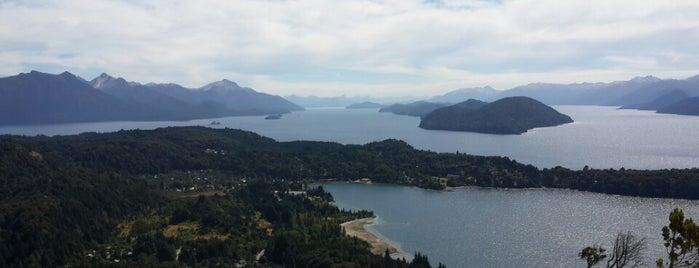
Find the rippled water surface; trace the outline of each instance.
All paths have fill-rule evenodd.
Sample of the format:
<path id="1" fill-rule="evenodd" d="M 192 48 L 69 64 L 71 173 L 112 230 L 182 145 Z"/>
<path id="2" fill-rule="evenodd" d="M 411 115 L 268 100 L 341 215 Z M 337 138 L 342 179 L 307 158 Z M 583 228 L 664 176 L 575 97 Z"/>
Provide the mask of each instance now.
<path id="1" fill-rule="evenodd" d="M 47 135 L 62 135 L 86 132 L 106 132 L 124 129 L 150 129 L 167 126 L 209 125 L 213 119 L 222 123 L 216 127 L 224 127 L 248 130 L 282 141 L 301 140 L 330 141 L 348 144 L 361 144 L 391 138 L 404 140 L 416 148 L 441 152 L 465 152 L 473 154 L 507 156 L 521 162 L 543 167 L 563 166 L 580 170 L 586 165 L 599 168 L 637 168 L 646 169 L 699 167 L 699 117 L 693 116 L 664 115 L 646 111 L 621 110 L 611 107 L 585 106 L 555 106 L 559 111 L 573 117 L 575 123 L 554 127 L 534 129 L 522 135 L 495 135 L 459 132 L 425 130 L 418 128 L 419 118 L 378 112 L 374 109 L 315 109 L 286 115 L 280 120 L 264 120 L 261 116 L 247 117 L 233 117 L 176 122 L 112 122 L 0 127 L 0 134 Z"/>
<path id="2" fill-rule="evenodd" d="M 441 192 L 394 185 L 326 184 L 325 189 L 331 192 L 335 198 L 338 206 L 349 209 L 365 209 L 374 211 L 379 217 L 378 224 L 371 227 L 378 234 L 397 244 L 404 252 L 411 253 L 419 251 L 428 255 L 433 265 L 440 261 L 450 267 L 584 267 L 585 263 L 576 256 L 585 245 L 601 244 L 609 249 L 617 233 L 631 231 L 637 235 L 648 239 L 647 263 L 654 267 L 655 260 L 665 255 L 660 229 L 667 224 L 669 212 L 676 207 L 682 208 L 688 217 L 699 218 L 699 202 L 695 201 L 628 197 L 564 190 L 539 189 L 513 190 L 478 188 L 460 188 L 450 192 Z"/>

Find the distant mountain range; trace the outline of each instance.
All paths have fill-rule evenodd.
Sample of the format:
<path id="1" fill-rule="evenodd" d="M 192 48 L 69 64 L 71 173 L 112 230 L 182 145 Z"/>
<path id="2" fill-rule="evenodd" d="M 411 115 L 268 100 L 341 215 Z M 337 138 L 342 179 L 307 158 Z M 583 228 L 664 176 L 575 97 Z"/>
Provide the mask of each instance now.
<path id="1" fill-rule="evenodd" d="M 104 73 L 89 82 L 68 72 L 55 75 L 34 71 L 0 79 L 0 125 L 44 124 L 78 122 L 113 121 L 122 120 L 131 121 L 186 120 L 227 116 L 277 114 L 303 110 L 303 108 L 281 97 L 258 92 L 248 88 L 240 87 L 236 83 L 226 80 L 218 81 L 197 89 L 185 88 L 176 84 L 144 84 L 129 82 L 122 78 L 115 78 Z"/>
<path id="2" fill-rule="evenodd" d="M 367 102 L 369 101 L 365 102 L 351 104 L 344 108 L 349 109 L 373 109 L 380 108 L 384 107 L 384 105 L 379 103 L 371 102 Z"/>
<path id="3" fill-rule="evenodd" d="M 491 101 L 497 99 L 502 92 L 489 86 L 485 87 L 475 88 L 464 88 L 455 90 L 448 92 L 443 95 L 433 97 L 426 100 L 427 102 L 442 103 L 458 103 L 469 99 L 484 100 Z"/>
<path id="4" fill-rule="evenodd" d="M 530 97 L 549 105 L 588 105 L 619 106 L 625 109 L 632 109 L 653 110 L 678 114 L 696 115 L 688 109 L 664 109 L 665 107 L 679 102 L 689 98 L 699 96 L 699 75 L 682 80 L 672 79 L 661 79 L 651 76 L 639 77 L 626 81 L 621 81 L 606 83 L 582 83 L 568 84 L 534 83 L 502 91 L 496 90 L 490 87 L 457 89 L 438 96 L 426 99 L 427 102 L 450 103 L 458 103 L 470 99 L 477 99 L 487 101 L 492 101 L 506 97 L 521 96 Z M 689 99 L 684 105 L 693 102 Z"/>
<path id="5" fill-rule="evenodd" d="M 414 101 L 417 99 L 413 97 L 381 97 L 359 96 L 344 96 L 329 97 L 307 96 L 290 95 L 283 97 L 286 99 L 303 107 L 310 108 L 333 107 L 346 107 L 353 104 L 364 102 L 370 102 L 388 104 Z"/>
<path id="6" fill-rule="evenodd" d="M 461 103 L 437 109 L 423 117 L 419 126 L 425 129 L 474 132 L 494 134 L 521 134 L 533 128 L 553 126 L 574 122 L 571 118 L 540 102 L 528 97 L 507 97 L 490 103 L 486 103 L 471 99 Z"/>

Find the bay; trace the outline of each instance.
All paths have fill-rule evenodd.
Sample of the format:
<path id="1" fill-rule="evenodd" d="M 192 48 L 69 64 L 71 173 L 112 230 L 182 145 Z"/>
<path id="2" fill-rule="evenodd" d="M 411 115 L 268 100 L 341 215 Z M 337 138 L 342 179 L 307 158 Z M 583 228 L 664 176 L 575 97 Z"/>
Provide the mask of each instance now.
<path id="1" fill-rule="evenodd" d="M 585 165 L 595 168 L 617 168 L 654 169 L 699 167 L 699 117 L 659 114 L 650 111 L 620 110 L 613 107 L 587 106 L 554 106 L 557 110 L 572 117 L 576 122 L 555 127 L 533 129 L 521 135 L 502 135 L 426 130 L 418 128 L 419 118 L 379 112 L 375 109 L 312 109 L 285 115 L 279 120 L 265 120 L 260 116 L 232 117 L 186 121 L 142 122 L 108 122 L 0 127 L 0 134 L 37 135 L 66 135 L 87 132 L 107 132 L 132 129 L 151 129 L 170 126 L 203 126 L 249 130 L 280 141 L 306 140 L 339 142 L 345 144 L 360 144 L 392 138 L 403 140 L 418 149 L 440 152 L 457 152 L 493 156 L 505 156 L 526 164 L 532 164 L 541 168 L 560 166 L 581 170 Z M 209 125 L 214 119 L 221 125 Z"/>
<path id="2" fill-rule="evenodd" d="M 647 239 L 648 249 L 645 255 L 646 263 L 653 268 L 656 259 L 666 256 L 661 235 L 662 226 L 667 225 L 669 212 L 676 207 L 683 209 L 687 217 L 699 217 L 699 201 L 629 197 L 555 189 L 524 189 L 516 190 L 481 188 L 458 188 L 450 192 L 433 191 L 404 186 L 374 184 L 370 185 L 361 184 L 335 183 L 322 186 L 334 196 L 337 206 L 347 209 L 364 209 L 374 211 L 378 217 L 377 223 L 370 226 L 370 230 L 395 244 L 404 252 L 411 254 L 418 251 L 428 255 L 432 264 L 444 263 L 449 267 L 584 267 L 585 263 L 576 256 L 583 247 L 600 244 L 609 250 L 617 233 L 631 231 L 636 235 Z"/>

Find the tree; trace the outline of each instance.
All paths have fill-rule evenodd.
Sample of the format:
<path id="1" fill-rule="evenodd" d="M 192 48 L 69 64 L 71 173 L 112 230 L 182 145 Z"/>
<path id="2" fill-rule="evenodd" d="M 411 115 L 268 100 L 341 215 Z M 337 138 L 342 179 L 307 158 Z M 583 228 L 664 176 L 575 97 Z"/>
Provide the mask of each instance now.
<path id="1" fill-rule="evenodd" d="M 595 245 L 591 247 L 589 246 L 584 248 L 578 255 L 580 258 L 586 260 L 588 268 L 592 267 L 607 257 L 604 253 L 607 250 L 599 246 Z"/>
<path id="2" fill-rule="evenodd" d="M 609 257 L 605 266 L 609 268 L 636 267 L 643 265 L 643 254 L 646 248 L 646 243 L 645 238 L 638 239 L 637 237 L 630 232 L 625 233 L 619 233 L 614 241 L 613 247 L 610 255 L 604 254 L 607 250 L 599 246 L 595 245 L 591 247 L 585 247 L 578 255 L 580 258 L 586 260 L 588 268 L 593 267 L 606 258 Z"/>
<path id="3" fill-rule="evenodd" d="M 695 224 L 691 218 L 685 220 L 683 210 L 676 208 L 669 214 L 669 225 L 662 228 L 662 234 L 665 242 L 664 245 L 668 254 L 668 261 L 665 267 L 665 262 L 662 258 L 657 260 L 656 264 L 659 268 L 664 267 L 672 268 L 679 267 L 699 267 L 699 227 Z"/>
<path id="4" fill-rule="evenodd" d="M 645 238 L 638 238 L 630 232 L 625 233 L 619 233 L 615 240 L 612 252 L 607 262 L 607 268 L 613 268 L 630 267 L 637 267 L 643 265 L 643 254 L 647 247 Z"/>

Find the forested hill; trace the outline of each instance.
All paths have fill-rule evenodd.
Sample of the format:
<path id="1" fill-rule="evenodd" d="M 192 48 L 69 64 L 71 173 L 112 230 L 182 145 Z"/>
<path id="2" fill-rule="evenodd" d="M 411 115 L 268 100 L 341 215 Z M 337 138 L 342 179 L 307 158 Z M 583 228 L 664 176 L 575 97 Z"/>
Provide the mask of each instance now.
<path id="1" fill-rule="evenodd" d="M 378 182 L 412 185 L 442 190 L 445 186 L 528 187 L 566 188 L 623 195 L 699 199 L 699 169 L 645 171 L 631 170 L 571 170 L 563 168 L 541 169 L 505 158 L 443 153 L 416 150 L 400 140 L 388 140 L 361 145 L 344 145 L 326 142 L 278 142 L 247 131 L 198 127 L 179 127 L 152 130 L 135 130 L 101 134 L 92 133 L 70 136 L 42 137 L 0 136 L 0 267 L 114 266 L 123 267 L 231 266 L 236 264 L 281 265 L 289 267 L 429 267 L 427 256 L 417 254 L 411 263 L 370 254 L 368 243 L 344 236 L 339 224 L 346 220 L 370 216 L 370 212 L 345 212 L 331 205 L 332 197 L 321 189 L 307 190 L 305 195 L 291 194 L 291 190 L 304 190 L 299 181 L 371 179 Z"/>
<path id="2" fill-rule="evenodd" d="M 213 129 L 201 127 L 178 127 L 152 130 L 135 130 L 101 134 L 89 133 L 72 136 L 46 137 L 3 137 L 4 142 L 20 143 L 43 155 L 50 155 L 73 165 L 98 172 L 128 175 L 154 175 L 171 172 L 184 172 L 194 170 L 220 170 L 243 177 L 294 181 L 305 180 L 354 180 L 366 177 L 378 182 L 414 185 L 425 188 L 442 189 L 446 186 L 458 186 L 471 185 L 489 187 L 529 188 L 536 187 L 565 188 L 605 193 L 636 196 L 699 199 L 699 168 L 645 171 L 641 170 L 599 170 L 586 168 L 578 171 L 559 167 L 551 169 L 539 169 L 531 165 L 522 164 L 504 157 L 489 157 L 415 150 L 403 141 L 389 140 L 361 145 L 342 145 L 337 143 L 300 141 L 294 142 L 277 142 L 250 132 L 228 129 Z"/>
<path id="3" fill-rule="evenodd" d="M 509 97 L 498 100 L 491 103 L 481 103 L 480 106 L 470 107 L 463 104 L 458 104 L 434 110 L 434 111 L 423 117 L 420 123 L 420 127 L 426 129 L 458 131 L 464 131 L 494 134 L 521 134 L 533 128 L 554 126 L 574 122 L 569 116 L 560 113 L 551 107 L 531 98 L 519 96 L 520 97 Z"/>
<path id="4" fill-rule="evenodd" d="M 346 236 L 339 225 L 344 221 L 371 216 L 368 211 L 348 212 L 331 205 L 332 196 L 321 188 L 305 189 L 301 184 L 278 181 L 274 182 L 241 177 L 233 173 L 204 170 L 174 171 L 206 166 L 206 156 L 224 153 L 190 149 L 199 146 L 221 145 L 227 148 L 262 147 L 273 142 L 248 132 L 182 128 L 49 138 L 0 137 L 0 258 L 0 267 L 278 267 L 430 267 L 427 257 L 417 252 L 413 261 L 396 260 L 372 254 L 368 242 Z M 155 166 L 164 174 L 150 176 L 146 170 Z M 303 196 L 292 192 L 305 190 Z M 136 170 L 124 172 L 130 166 Z"/>

